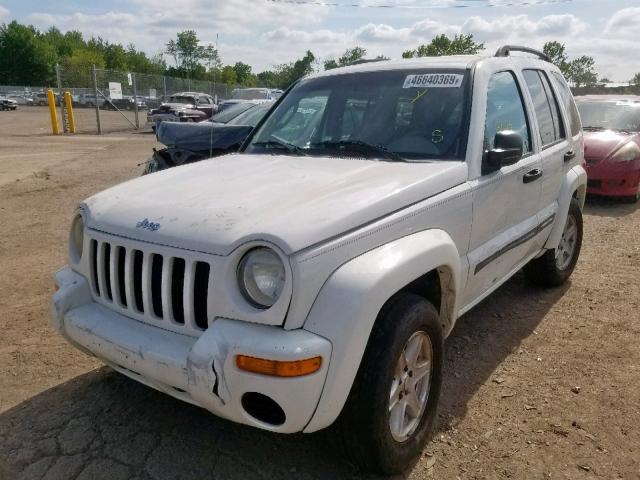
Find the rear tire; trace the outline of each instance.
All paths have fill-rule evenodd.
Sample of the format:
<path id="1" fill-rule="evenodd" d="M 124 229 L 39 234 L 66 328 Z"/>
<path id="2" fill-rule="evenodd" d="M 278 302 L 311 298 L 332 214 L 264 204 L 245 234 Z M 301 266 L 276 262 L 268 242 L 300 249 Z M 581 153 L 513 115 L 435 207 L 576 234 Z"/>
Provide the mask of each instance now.
<path id="1" fill-rule="evenodd" d="M 441 385 L 443 358 L 443 336 L 438 314 L 433 305 L 418 295 L 407 293 L 400 293 L 390 300 L 381 311 L 376 321 L 357 375 L 346 403 L 336 425 L 343 443 L 343 450 L 352 461 L 364 470 L 384 474 L 396 474 L 405 471 L 420 455 L 425 445 L 431 438 L 436 418 Z"/>
<path id="2" fill-rule="evenodd" d="M 580 206 L 576 199 L 572 199 L 570 205 L 567 219 L 560 242 L 557 248 L 548 251 L 540 257 L 532 260 L 524 267 L 525 276 L 534 284 L 545 287 L 554 287 L 564 284 L 575 268 L 581 249 L 583 234 L 583 221 Z"/>

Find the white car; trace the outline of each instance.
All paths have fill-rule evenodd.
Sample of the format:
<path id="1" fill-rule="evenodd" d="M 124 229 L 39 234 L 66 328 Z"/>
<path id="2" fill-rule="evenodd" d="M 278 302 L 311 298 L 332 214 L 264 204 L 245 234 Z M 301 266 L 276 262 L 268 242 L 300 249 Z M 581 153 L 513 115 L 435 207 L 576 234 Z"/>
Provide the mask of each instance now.
<path id="1" fill-rule="evenodd" d="M 53 325 L 72 344 L 129 377 L 229 420 L 280 433 L 316 432 L 337 422 L 348 455 L 365 469 L 387 473 L 401 472 L 418 456 L 433 431 L 442 378 L 443 343 L 459 318 L 522 268 L 534 283 L 556 287 L 570 276 L 580 253 L 586 179 L 580 121 L 570 91 L 559 71 L 543 54 L 520 47 L 504 47 L 493 56 L 461 56 L 368 63 L 310 75 L 297 83 L 249 136 L 241 152 L 135 179 L 97 194 L 80 204 L 70 230 L 69 265 L 56 273 L 52 312 Z"/>

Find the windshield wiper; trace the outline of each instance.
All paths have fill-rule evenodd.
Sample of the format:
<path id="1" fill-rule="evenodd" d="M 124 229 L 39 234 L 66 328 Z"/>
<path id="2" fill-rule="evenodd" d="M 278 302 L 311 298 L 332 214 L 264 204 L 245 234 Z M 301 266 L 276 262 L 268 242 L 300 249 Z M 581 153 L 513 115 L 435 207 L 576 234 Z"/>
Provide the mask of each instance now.
<path id="1" fill-rule="evenodd" d="M 583 130 L 590 131 L 601 131 L 606 130 L 606 128 L 601 126 L 583 126 Z"/>
<path id="2" fill-rule="evenodd" d="M 396 153 L 391 151 L 380 145 L 370 144 L 360 140 L 345 140 L 341 141 L 329 141 L 321 142 L 310 145 L 310 148 L 316 148 L 320 147 L 324 148 L 351 149 L 381 154 L 385 159 L 402 162 L 406 160 Z"/>
<path id="3" fill-rule="evenodd" d="M 290 143 L 282 142 L 275 140 L 271 140 L 267 141 L 261 142 L 256 142 L 251 145 L 253 146 L 262 147 L 283 150 L 285 150 L 290 153 L 294 153 L 305 156 L 308 156 L 308 153 L 301 148 L 296 145 Z"/>

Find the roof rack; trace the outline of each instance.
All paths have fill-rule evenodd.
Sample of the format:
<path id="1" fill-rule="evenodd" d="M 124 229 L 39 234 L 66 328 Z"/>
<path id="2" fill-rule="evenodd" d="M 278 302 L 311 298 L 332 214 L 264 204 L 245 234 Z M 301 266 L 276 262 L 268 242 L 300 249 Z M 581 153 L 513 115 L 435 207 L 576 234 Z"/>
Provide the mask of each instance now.
<path id="1" fill-rule="evenodd" d="M 349 63 L 344 66 L 350 66 L 369 63 L 384 61 L 385 61 L 389 60 L 389 58 L 383 57 L 382 58 L 366 59 L 359 59 Z"/>
<path id="2" fill-rule="evenodd" d="M 548 62 L 552 63 L 550 57 L 544 53 L 538 50 L 523 46 L 510 45 L 506 45 L 499 48 L 496 53 L 494 57 L 505 57 L 509 56 L 512 51 L 515 51 L 527 53 L 535 55 L 541 59 Z"/>

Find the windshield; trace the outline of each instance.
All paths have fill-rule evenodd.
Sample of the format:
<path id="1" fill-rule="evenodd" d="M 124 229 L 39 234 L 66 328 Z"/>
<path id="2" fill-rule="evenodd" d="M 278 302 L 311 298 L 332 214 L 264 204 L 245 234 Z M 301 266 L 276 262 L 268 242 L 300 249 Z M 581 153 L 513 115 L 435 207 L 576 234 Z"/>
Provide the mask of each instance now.
<path id="1" fill-rule="evenodd" d="M 318 156 L 344 156 L 355 153 L 360 157 L 401 160 L 464 159 L 468 122 L 469 88 L 468 72 L 464 70 L 438 69 L 411 69 L 353 73 L 325 76 L 304 80 L 294 87 L 270 115 L 246 148 L 247 152 L 291 153 Z"/>
<path id="2" fill-rule="evenodd" d="M 174 103 L 191 104 L 195 104 L 195 100 L 193 97 L 181 96 L 171 96 L 168 101 L 167 103 Z"/>
<path id="3" fill-rule="evenodd" d="M 640 131 L 640 104 L 636 104 L 623 101 L 616 102 L 612 101 L 579 101 L 577 104 L 584 129 L 607 129 L 623 131 L 631 131 L 636 132 Z"/>
<path id="4" fill-rule="evenodd" d="M 264 104 L 256 105 L 253 107 L 242 113 L 228 122 L 228 125 L 244 125 L 248 126 L 255 127 L 268 111 L 271 106 L 271 103 L 266 103 Z"/>
<path id="5" fill-rule="evenodd" d="M 221 112 L 211 117 L 210 121 L 217 123 L 227 123 L 234 118 L 246 111 L 256 106 L 254 103 L 244 103 L 240 103 L 234 104 L 226 108 Z"/>

